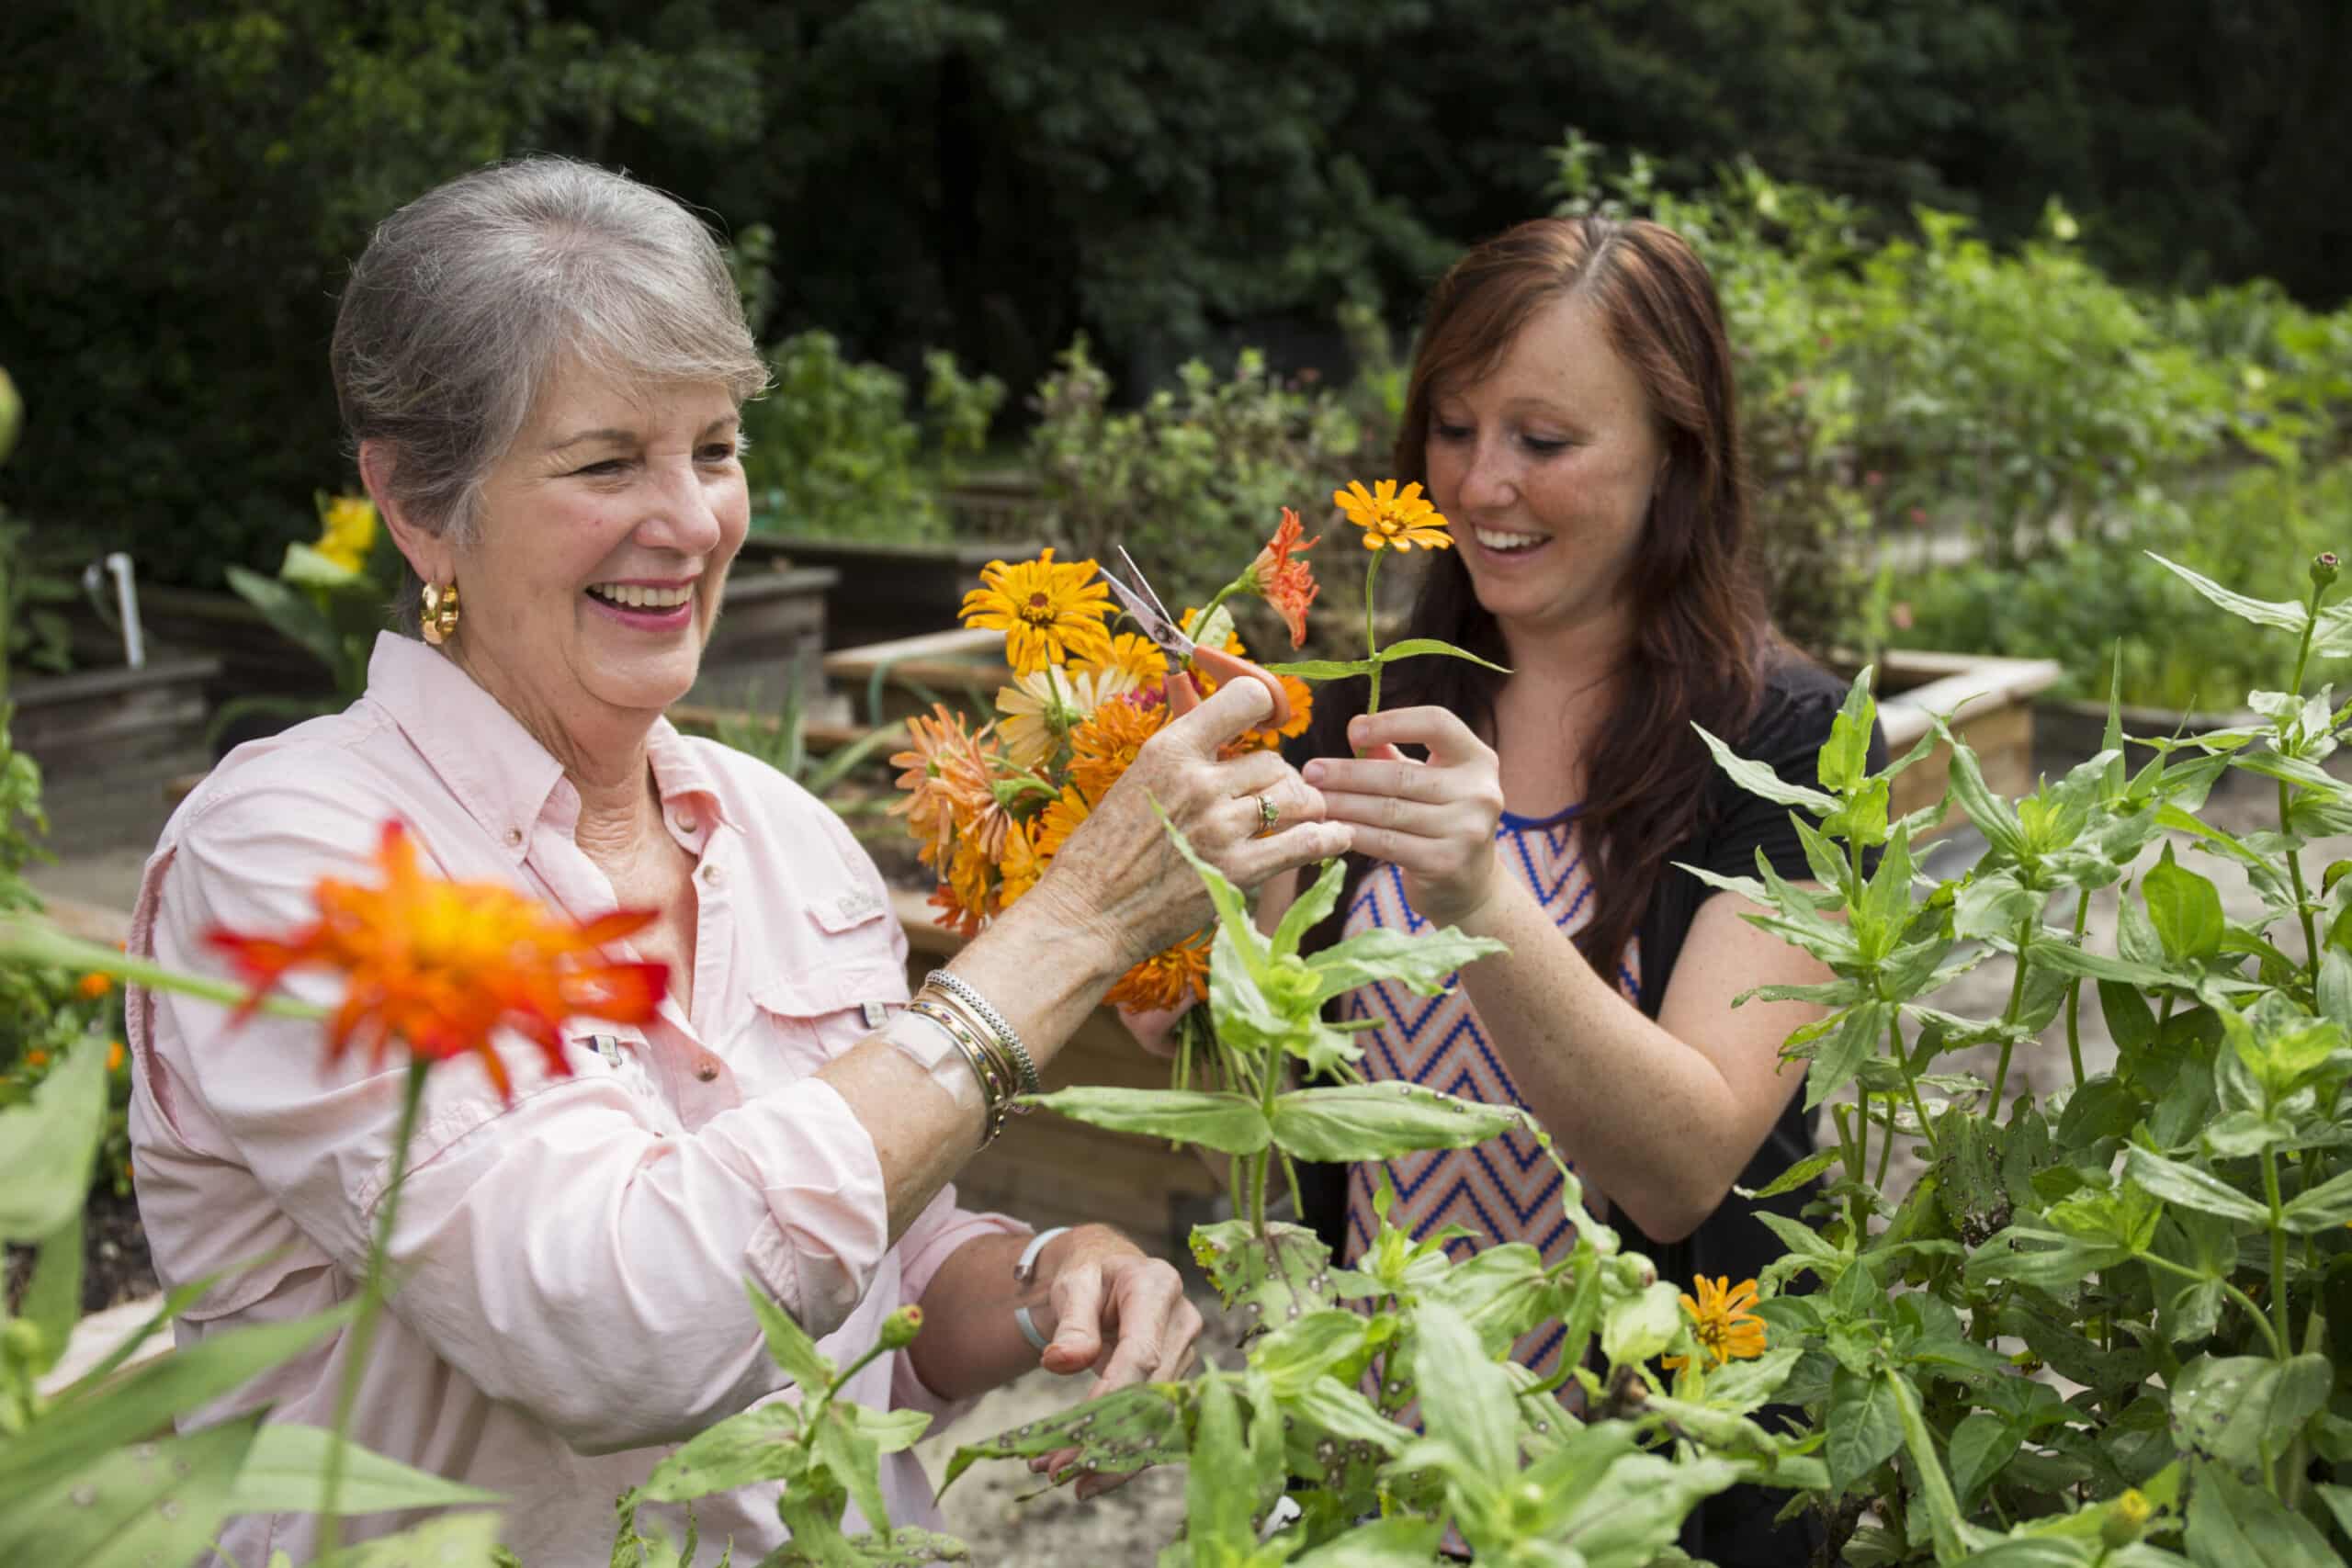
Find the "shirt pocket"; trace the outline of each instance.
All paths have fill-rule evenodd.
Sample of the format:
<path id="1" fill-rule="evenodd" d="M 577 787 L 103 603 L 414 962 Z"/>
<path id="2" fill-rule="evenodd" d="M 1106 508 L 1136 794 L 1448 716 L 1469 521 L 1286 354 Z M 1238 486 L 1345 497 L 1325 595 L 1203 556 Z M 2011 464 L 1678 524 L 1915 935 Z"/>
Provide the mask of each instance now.
<path id="1" fill-rule="evenodd" d="M 907 991 L 904 971 L 895 966 L 865 965 L 827 968 L 768 982 L 753 990 L 754 1028 L 765 1032 L 775 1055 L 786 1068 L 786 1082 L 815 1071 L 885 1024 L 889 1014 L 904 1006 Z M 754 1060 L 767 1059 L 770 1052 L 754 1052 Z"/>

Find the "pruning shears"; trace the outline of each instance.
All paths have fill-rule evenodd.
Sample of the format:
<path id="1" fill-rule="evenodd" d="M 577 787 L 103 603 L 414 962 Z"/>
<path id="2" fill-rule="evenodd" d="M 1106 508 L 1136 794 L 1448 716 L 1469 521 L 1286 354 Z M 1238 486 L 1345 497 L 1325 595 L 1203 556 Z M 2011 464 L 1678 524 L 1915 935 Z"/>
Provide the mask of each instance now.
<path id="1" fill-rule="evenodd" d="M 1171 715 L 1182 716 L 1201 702 L 1200 692 L 1188 672 L 1197 669 L 1221 686 L 1238 679 L 1254 679 L 1265 686 L 1273 702 L 1267 727 L 1278 728 L 1291 720 L 1290 705 L 1280 679 L 1256 663 L 1218 648 L 1197 644 L 1178 626 L 1124 547 L 1117 551 L 1133 585 L 1098 566 L 1102 578 L 1123 607 L 1168 660 L 1170 666 L 1163 688 Z"/>

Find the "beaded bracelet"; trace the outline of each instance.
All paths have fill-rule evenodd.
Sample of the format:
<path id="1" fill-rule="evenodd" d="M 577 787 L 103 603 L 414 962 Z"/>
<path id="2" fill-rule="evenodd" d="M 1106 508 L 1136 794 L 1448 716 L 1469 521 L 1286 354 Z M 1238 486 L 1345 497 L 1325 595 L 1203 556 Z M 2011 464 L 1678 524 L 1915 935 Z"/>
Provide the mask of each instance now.
<path id="1" fill-rule="evenodd" d="M 944 968 L 933 970 L 925 978 L 924 988 L 937 987 L 966 1004 L 977 1016 L 978 1022 L 994 1033 L 1009 1054 L 1018 1070 L 1022 1091 L 1030 1094 L 1043 1093 L 1043 1085 L 1031 1055 L 1015 1029 L 970 984 Z"/>

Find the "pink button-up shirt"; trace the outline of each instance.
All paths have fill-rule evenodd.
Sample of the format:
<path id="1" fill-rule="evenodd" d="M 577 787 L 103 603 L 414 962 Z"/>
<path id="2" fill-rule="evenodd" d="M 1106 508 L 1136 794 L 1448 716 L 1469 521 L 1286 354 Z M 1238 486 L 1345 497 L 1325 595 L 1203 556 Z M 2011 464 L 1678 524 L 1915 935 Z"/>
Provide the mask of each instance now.
<path id="1" fill-rule="evenodd" d="M 1025 1226 L 958 1209 L 947 1189 L 889 1246 L 883 1178 L 869 1134 L 817 1071 L 905 1000 L 905 942 L 875 866 L 833 813 L 764 764 L 659 723 L 648 749 L 668 831 L 695 858 L 696 939 L 690 1011 L 671 1001 L 641 1030 L 578 1019 L 566 1028 L 571 1077 L 548 1077 L 527 1044 L 503 1053 L 517 1086 L 509 1107 L 470 1058 L 436 1066 L 428 1083 L 390 1254 L 398 1284 L 364 1373 L 353 1435 L 370 1449 L 505 1495 L 504 1540 L 534 1568 L 606 1562 L 616 1499 L 695 1431 L 769 1397 L 797 1397 L 766 1353 L 743 1286 L 753 1280 L 846 1364 L 966 1241 Z M 237 750 L 174 815 L 145 872 L 130 947 L 176 968 L 219 973 L 206 929 L 286 932 L 306 923 L 322 874 L 375 881 L 369 857 L 387 818 L 406 821 L 428 868 L 453 878 L 506 883 L 583 919 L 616 906 L 610 882 L 572 840 L 580 800 L 555 760 L 472 679 L 420 643 L 387 635 L 374 649 L 368 694 L 345 711 Z M 180 1341 L 318 1312 L 355 1294 L 388 1175 L 405 1064 L 322 1066 L 322 1026 L 262 1015 L 232 1032 L 219 1005 L 136 990 L 129 1020 L 137 1068 L 130 1117 L 139 1203 L 166 1286 L 233 1270 L 177 1324 Z M 266 1404 L 276 1418 L 328 1427 L 351 1346 L 342 1332 L 199 1415 L 196 1425 Z M 770 1484 L 697 1503 L 700 1539 L 750 1563 L 785 1539 Z M 314 1517 L 285 1514 L 232 1520 L 220 1542 L 241 1563 L 312 1552 Z M 869 1365 L 845 1391 L 859 1404 L 945 1411 L 899 1353 Z M 928 1483 L 911 1452 L 884 1458 L 880 1486 L 895 1524 L 937 1524 Z M 288 987 L 310 1000 L 334 1000 L 335 977 L 311 974 Z M 389 1532 L 413 1518 L 381 1515 L 354 1521 L 353 1537 Z M 683 1509 L 645 1513 L 682 1539 Z"/>

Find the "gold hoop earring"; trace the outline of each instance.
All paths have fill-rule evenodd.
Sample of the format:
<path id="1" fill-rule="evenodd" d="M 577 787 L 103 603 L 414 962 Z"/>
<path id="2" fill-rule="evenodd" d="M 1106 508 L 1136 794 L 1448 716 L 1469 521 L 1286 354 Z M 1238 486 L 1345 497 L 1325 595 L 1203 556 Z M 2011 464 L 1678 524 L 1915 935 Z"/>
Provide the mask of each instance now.
<path id="1" fill-rule="evenodd" d="M 422 635 L 427 643 L 438 647 L 456 635 L 460 618 L 459 592 L 453 581 L 446 585 L 427 584 L 423 588 L 421 626 Z"/>

